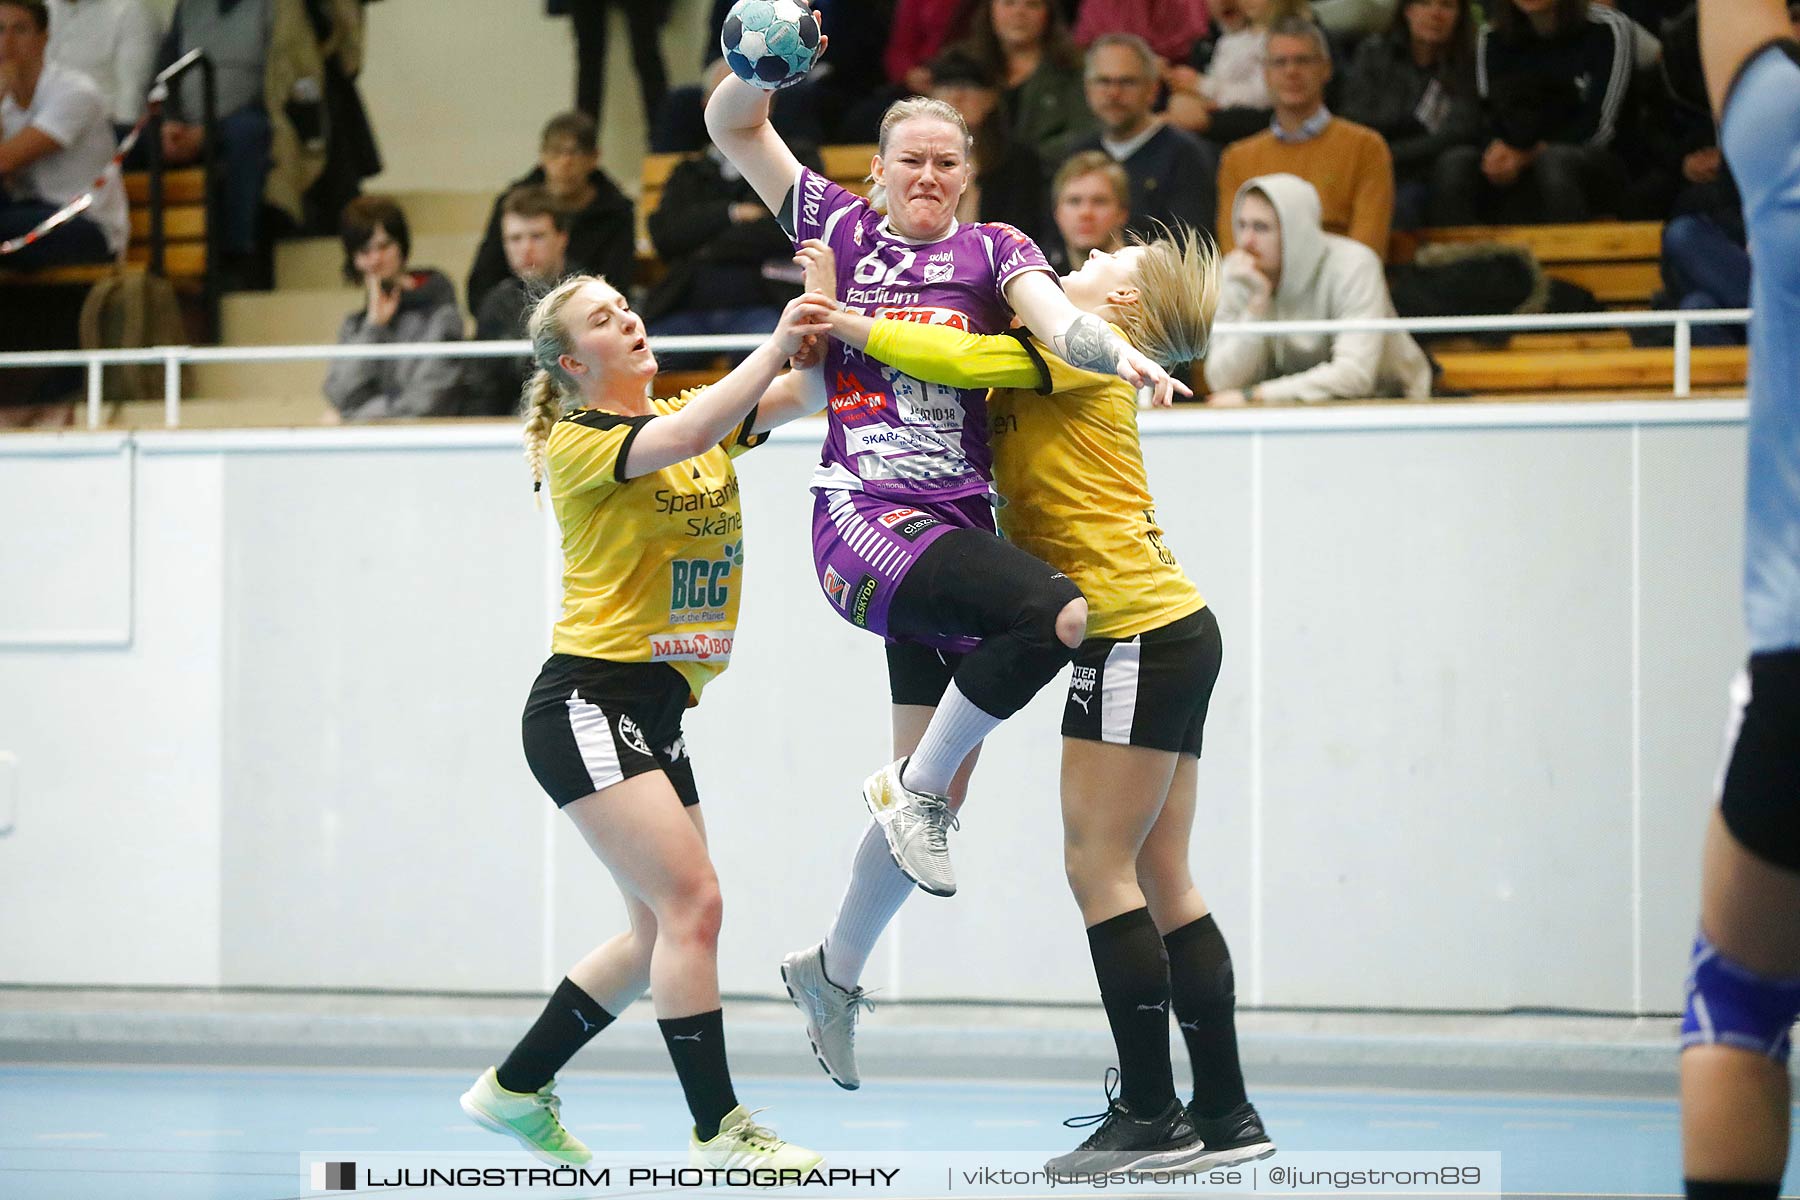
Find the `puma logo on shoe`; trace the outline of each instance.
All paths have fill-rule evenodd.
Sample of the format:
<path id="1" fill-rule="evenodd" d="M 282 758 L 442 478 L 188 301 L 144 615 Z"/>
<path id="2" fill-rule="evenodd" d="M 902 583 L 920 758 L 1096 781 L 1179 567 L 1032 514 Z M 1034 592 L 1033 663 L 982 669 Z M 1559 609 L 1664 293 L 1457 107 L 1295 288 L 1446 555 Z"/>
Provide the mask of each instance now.
<path id="1" fill-rule="evenodd" d="M 597 1024 L 589 1022 L 578 1009 L 571 1008 L 571 1012 L 581 1024 L 583 1034 L 599 1028 Z"/>
<path id="2" fill-rule="evenodd" d="M 702 1038 L 702 1032 L 697 1032 L 690 1035 L 671 1035 L 670 1041 L 690 1041 L 698 1043 Z"/>
<path id="3" fill-rule="evenodd" d="M 1137 1011 L 1148 1011 L 1165 1012 L 1167 1001 L 1152 1005 L 1147 1005 L 1141 1004 L 1137 1005 Z"/>

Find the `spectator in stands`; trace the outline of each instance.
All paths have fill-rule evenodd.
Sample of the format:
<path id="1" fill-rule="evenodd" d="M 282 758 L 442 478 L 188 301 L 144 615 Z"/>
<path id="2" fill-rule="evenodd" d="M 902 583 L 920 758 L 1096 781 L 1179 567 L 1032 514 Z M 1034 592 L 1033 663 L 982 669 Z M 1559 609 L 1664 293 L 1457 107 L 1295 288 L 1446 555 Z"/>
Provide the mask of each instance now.
<path id="1" fill-rule="evenodd" d="M 127 207 L 119 171 L 111 162 L 115 147 L 108 100 L 86 75 L 45 59 L 52 25 L 43 0 L 0 0 L 0 242 L 26 234 L 71 200 L 93 190 L 91 207 L 11 255 L 0 256 L 0 267 L 21 270 L 68 264 L 104 262 L 124 252 L 129 231 Z"/>
<path id="2" fill-rule="evenodd" d="M 1740 209 L 1728 214 L 1687 213 L 1669 220 L 1662 229 L 1661 264 L 1664 286 L 1663 302 L 1656 306 L 1688 310 L 1749 308 L 1751 266 Z M 1744 345 L 1746 328 L 1741 325 L 1692 325 L 1691 338 L 1693 345 Z"/>
<path id="3" fill-rule="evenodd" d="M 1001 110 L 1010 123 L 1013 140 L 1030 146 L 1044 164 L 1060 160 L 1073 144 L 1087 137 L 1096 126 L 1084 96 L 1081 52 L 1072 39 L 1062 14 L 1046 0 L 976 0 L 967 36 L 958 46 L 1001 83 Z"/>
<path id="4" fill-rule="evenodd" d="M 1474 80 L 1475 23 L 1469 0 L 1407 0 L 1388 32 L 1369 38 L 1358 47 L 1343 84 L 1340 105 L 1345 118 L 1375 129 L 1388 142 L 1395 176 L 1395 227 L 1411 231 L 1425 224 L 1431 176 L 1437 157 L 1453 146 L 1476 144 L 1481 132 L 1481 113 Z"/>
<path id="5" fill-rule="evenodd" d="M 1114 252 L 1124 247 L 1124 235 L 1129 218 L 1130 182 L 1124 169 L 1102 150 L 1087 150 L 1072 155 L 1057 172 L 1051 188 L 1053 218 L 1060 238 L 1039 243 L 1059 275 L 1078 270 L 1094 250 Z"/>
<path id="6" fill-rule="evenodd" d="M 309 235 L 334 233 L 344 207 L 361 193 L 362 181 L 383 171 L 383 164 L 372 126 L 356 82 L 363 67 L 365 39 L 364 0 L 306 0 L 307 10 L 324 66 L 325 154 L 321 172 L 304 194 L 305 213 L 304 230 Z"/>
<path id="7" fill-rule="evenodd" d="M 929 61 L 945 46 L 959 37 L 966 23 L 967 0 L 899 0 L 895 6 L 892 30 L 883 61 L 886 76 L 896 96 L 925 94 L 930 85 Z"/>
<path id="8" fill-rule="evenodd" d="M 801 292 L 791 241 L 748 183 L 710 141 L 703 152 L 680 161 L 669 174 L 658 205 L 647 221 L 657 255 L 668 268 L 641 305 L 640 315 L 653 336 L 766 333 L 774 329 L 785 304 Z M 665 368 L 703 364 L 715 356 L 657 352 Z M 730 71 L 720 59 L 707 68 L 707 96 Z M 808 167 L 822 167 L 812 147 L 795 146 L 796 154 Z"/>
<path id="9" fill-rule="evenodd" d="M 300 0 L 178 0 L 158 64 L 166 66 L 195 48 L 203 48 L 216 66 L 219 149 L 223 168 L 223 281 L 227 287 L 269 285 L 262 214 L 265 202 L 298 228 L 304 220 L 303 196 L 324 166 L 323 67 L 319 49 Z M 201 72 L 189 71 L 172 93 L 163 130 L 163 156 L 169 165 L 185 165 L 199 160 L 204 140 Z"/>
<path id="10" fill-rule="evenodd" d="M 345 280 L 362 285 L 366 296 L 364 308 L 345 317 L 336 340 L 343 346 L 462 340 L 463 324 L 451 281 L 437 270 L 409 271 L 410 235 L 404 211 L 391 198 L 368 194 L 352 202 L 345 210 L 341 229 Z M 439 357 L 398 359 L 338 359 L 331 362 L 325 381 L 325 394 L 342 420 L 358 421 L 385 418 L 457 415 L 463 405 L 463 360 Z"/>
<path id="11" fill-rule="evenodd" d="M 947 102 L 960 113 L 973 136 L 976 173 L 959 204 L 958 219 L 965 221 L 1000 222 L 1010 224 L 1041 244 L 1049 229 L 1045 199 L 1045 175 L 1041 160 L 1031 146 L 1014 138 L 1002 109 L 999 82 L 962 49 L 952 47 L 933 59 L 931 97 Z"/>
<path id="12" fill-rule="evenodd" d="M 1497 0 L 1489 13 L 1492 26 L 1479 34 L 1476 77 L 1485 107 L 1484 146 L 1455 147 L 1440 155 L 1433 175 L 1431 209 L 1432 224 L 1580 222 L 1608 211 L 1626 184 L 1624 166 L 1611 147 L 1631 80 L 1636 40 L 1633 22 L 1610 7 L 1581 0 Z"/>
<path id="13" fill-rule="evenodd" d="M 1169 89 L 1167 112 L 1170 122 L 1208 140 L 1220 148 L 1268 129 L 1273 110 L 1264 63 L 1268 33 L 1275 24 L 1293 17 L 1304 17 L 1308 11 L 1306 0 L 1222 0 L 1212 17 L 1223 31 L 1213 44 L 1198 43 L 1187 65 L 1173 65 L 1165 70 L 1164 82 Z"/>
<path id="14" fill-rule="evenodd" d="M 1323 230 L 1319 194 L 1309 182 L 1288 173 L 1250 178 L 1236 191 L 1232 208 L 1236 247 L 1223 260 L 1218 322 L 1386 318 L 1395 315 L 1378 256 L 1363 243 Z M 1399 332 L 1269 336 L 1224 332 L 1216 327 L 1203 367 L 1209 402 L 1216 406 L 1401 396 L 1411 399 L 1429 399 L 1432 372 L 1428 358 L 1409 334 Z"/>
<path id="15" fill-rule="evenodd" d="M 1100 35 L 1110 33 L 1131 33 L 1142 37 L 1164 63 L 1184 63 L 1189 59 L 1195 44 L 1210 30 L 1206 0 L 1083 0 L 1074 28 L 1074 39 L 1079 46 L 1087 47 Z"/>
<path id="16" fill-rule="evenodd" d="M 472 309 L 507 272 L 501 225 L 501 209 L 507 193 L 522 186 L 543 186 L 555 203 L 569 212 L 567 261 L 570 271 L 603 275 L 623 292 L 629 289 L 636 271 L 635 206 L 599 167 L 597 127 L 587 114 L 573 111 L 554 116 L 542 130 L 538 167 L 512 183 L 496 198 L 484 238 L 468 275 L 466 297 Z"/>
<path id="17" fill-rule="evenodd" d="M 162 32 L 157 19 L 141 0 L 46 0 L 50 18 L 51 36 L 47 53 L 47 60 L 86 74 L 99 88 L 108 101 L 110 121 L 121 138 L 143 113 Z"/>
<path id="18" fill-rule="evenodd" d="M 1207 143 L 1169 125 L 1151 111 L 1160 80 L 1160 64 L 1147 43 L 1131 34 L 1110 34 L 1097 38 L 1087 53 L 1086 92 L 1089 105 L 1099 125 L 1099 132 L 1075 145 L 1074 150 L 1101 149 L 1123 166 L 1131 182 L 1130 230 L 1147 239 L 1156 236 L 1158 224 L 1173 227 L 1180 224 L 1203 230 L 1214 223 L 1218 162 L 1216 151 Z"/>
<path id="19" fill-rule="evenodd" d="M 527 337 L 525 323 L 537 298 L 548 292 L 566 275 L 569 216 L 541 186 L 527 185 L 511 190 L 501 202 L 502 245 L 509 274 L 472 305 L 476 314 L 476 340 L 510 340 Z M 468 360 L 471 415 L 509 416 L 518 410 L 523 386 L 534 368 L 528 354 L 514 359 L 490 358 Z"/>
<path id="20" fill-rule="evenodd" d="M 830 49 L 821 69 L 810 74 L 807 82 L 789 91 L 793 93 L 813 93 L 804 99 L 816 117 L 811 131 L 798 130 L 809 143 L 860 144 L 877 142 L 881 112 L 873 97 L 885 77 L 884 58 L 891 38 L 895 0 L 812 0 L 830 37 Z M 777 105 L 773 123 L 792 146 L 799 123 Z M 717 36 L 712 38 L 716 55 Z"/>
<path id="21" fill-rule="evenodd" d="M 1226 204 L 1250 177 L 1287 172 L 1310 182 L 1322 202 L 1324 230 L 1360 241 L 1382 258 L 1386 256 L 1394 205 L 1394 175 L 1390 151 L 1380 135 L 1367 127 L 1333 115 L 1324 103 L 1324 91 L 1332 70 L 1327 43 L 1320 28 L 1307 18 L 1290 16 L 1273 27 L 1268 38 L 1265 71 L 1275 107 L 1269 130 L 1228 147 L 1219 168 L 1219 245 L 1227 251 L 1233 246 L 1233 222 Z"/>
<path id="22" fill-rule="evenodd" d="M 571 16 L 574 28 L 577 75 L 575 109 L 589 115 L 599 127 L 601 122 L 608 43 L 608 25 L 614 8 L 620 9 L 627 26 L 647 125 L 655 120 L 669 88 L 659 34 L 669 15 L 672 0 L 546 0 L 546 12 L 552 16 Z"/>

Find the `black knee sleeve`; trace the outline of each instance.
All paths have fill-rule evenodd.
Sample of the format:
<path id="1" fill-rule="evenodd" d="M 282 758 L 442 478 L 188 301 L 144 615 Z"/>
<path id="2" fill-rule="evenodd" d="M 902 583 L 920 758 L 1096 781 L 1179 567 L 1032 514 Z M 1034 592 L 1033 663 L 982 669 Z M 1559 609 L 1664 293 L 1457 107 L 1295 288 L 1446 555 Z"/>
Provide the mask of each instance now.
<path id="1" fill-rule="evenodd" d="M 1765 861 L 1791 871 L 1800 871 L 1800 649 L 1752 656 L 1745 675 L 1734 688 L 1734 700 L 1741 705 L 1737 736 L 1731 749 L 1721 797 L 1721 814 L 1732 835 L 1744 848 Z M 1747 683 L 1748 695 L 1739 690 Z"/>
<path id="2" fill-rule="evenodd" d="M 1015 546 L 987 533 L 958 529 L 933 542 L 903 581 L 890 611 L 889 629 L 901 637 L 964 635 L 982 638 L 980 646 L 966 655 L 953 676 L 962 694 L 993 717 L 1009 718 L 1072 659 L 1076 648 L 1064 644 L 1056 634 L 1057 617 L 1070 602 L 1082 598 L 1080 590 L 1063 574 Z"/>

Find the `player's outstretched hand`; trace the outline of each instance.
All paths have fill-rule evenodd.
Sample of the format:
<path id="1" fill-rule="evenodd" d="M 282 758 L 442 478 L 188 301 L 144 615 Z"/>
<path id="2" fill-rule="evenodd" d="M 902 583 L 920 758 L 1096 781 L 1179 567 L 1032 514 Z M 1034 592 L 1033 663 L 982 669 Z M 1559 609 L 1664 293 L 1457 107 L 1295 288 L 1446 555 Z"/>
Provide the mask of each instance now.
<path id="1" fill-rule="evenodd" d="M 834 306 L 826 297 L 809 292 L 790 302 L 784 310 L 772 338 L 784 357 L 792 358 L 802 353 L 808 338 L 812 338 L 819 346 L 830 333 L 830 325 L 826 322 Z"/>
<path id="2" fill-rule="evenodd" d="M 836 271 L 835 254 L 826 243 L 818 239 L 806 239 L 794 256 L 795 261 L 804 268 L 804 286 L 807 291 L 818 294 L 830 301 L 836 301 Z"/>
<path id="3" fill-rule="evenodd" d="M 1150 404 L 1154 407 L 1172 407 L 1176 391 L 1187 397 L 1193 396 L 1191 389 L 1173 378 L 1167 371 L 1132 346 L 1125 346 L 1121 354 L 1117 370 L 1119 376 L 1142 391 L 1150 391 Z"/>

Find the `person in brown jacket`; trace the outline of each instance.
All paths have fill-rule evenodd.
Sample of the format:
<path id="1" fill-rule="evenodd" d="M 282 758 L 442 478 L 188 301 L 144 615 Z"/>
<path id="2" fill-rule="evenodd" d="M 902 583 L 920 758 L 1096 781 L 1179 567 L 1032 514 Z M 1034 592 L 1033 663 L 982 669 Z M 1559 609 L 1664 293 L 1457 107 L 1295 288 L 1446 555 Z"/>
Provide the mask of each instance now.
<path id="1" fill-rule="evenodd" d="M 1280 20 L 1270 31 L 1264 65 L 1275 112 L 1268 131 L 1230 145 L 1221 159 L 1218 181 L 1218 243 L 1224 252 L 1234 247 L 1231 214 L 1234 199 L 1245 181 L 1261 175 L 1287 173 L 1309 181 L 1319 194 L 1324 232 L 1347 236 L 1370 247 L 1382 260 L 1386 257 L 1394 204 L 1394 178 L 1391 155 L 1383 138 L 1373 130 L 1333 115 L 1324 103 L 1324 88 L 1331 75 L 1331 59 L 1322 30 L 1307 17 Z"/>

